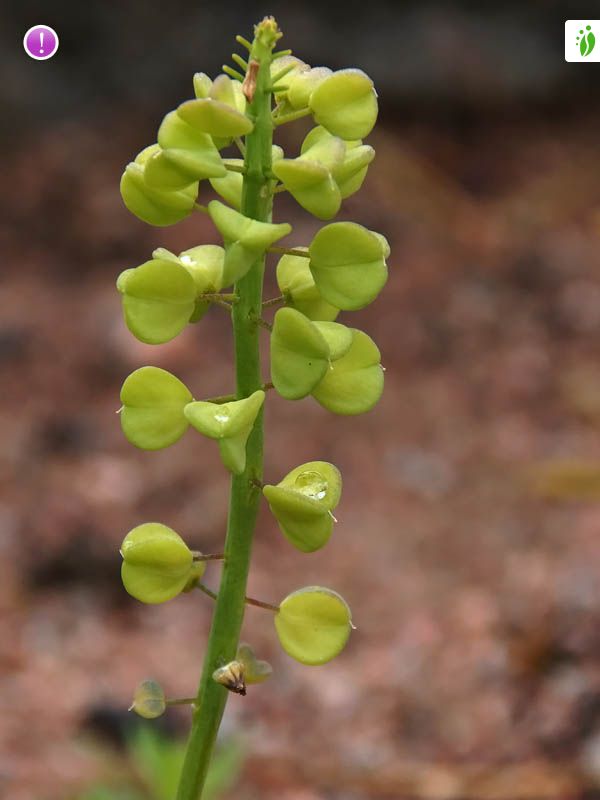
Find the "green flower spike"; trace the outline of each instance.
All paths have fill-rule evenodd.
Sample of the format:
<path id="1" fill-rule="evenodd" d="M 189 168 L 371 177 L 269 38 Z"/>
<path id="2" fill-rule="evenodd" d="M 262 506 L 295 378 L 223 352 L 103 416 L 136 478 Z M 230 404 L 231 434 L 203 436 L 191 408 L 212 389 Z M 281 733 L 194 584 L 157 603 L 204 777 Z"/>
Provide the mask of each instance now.
<path id="1" fill-rule="evenodd" d="M 157 344 L 169 341 L 179 334 L 186 326 L 195 308 L 196 292 L 196 285 L 189 272 L 182 266 L 172 261 L 153 259 L 132 270 L 127 270 L 118 277 L 117 285 L 122 295 L 122 302 L 125 320 L 128 328 L 140 341 L 150 344 Z"/>
<path id="2" fill-rule="evenodd" d="M 283 255 L 278 262 L 276 272 L 278 285 L 281 292 L 286 298 L 287 305 L 303 314 L 311 320 L 322 320 L 331 321 L 335 320 L 339 313 L 339 309 L 324 300 L 319 293 L 311 273 L 308 259 L 301 256 Z M 295 248 L 306 250 L 308 248 Z"/>
<path id="3" fill-rule="evenodd" d="M 193 182 L 207 178 L 216 178 L 225 176 L 227 171 L 211 137 L 189 125 L 174 111 L 166 115 L 158 131 L 158 143 L 161 149 L 154 154 L 148 161 L 145 168 L 145 177 L 147 184 L 158 189 L 169 190 L 183 188 Z"/>
<path id="4" fill-rule="evenodd" d="M 213 222 L 223 237 L 226 249 L 223 274 L 223 286 L 228 286 L 236 282 L 246 274 L 252 265 L 271 245 L 291 232 L 292 228 L 288 223 L 276 224 L 261 222 L 248 218 L 218 201 L 213 200 L 208 205 L 208 210 Z"/>
<path id="5" fill-rule="evenodd" d="M 244 471 L 246 463 L 246 444 L 266 395 L 261 389 L 244 399 L 220 404 L 201 401 L 193 402 L 185 406 L 184 413 L 187 420 L 200 432 L 210 438 L 218 440 L 222 461 L 233 474 L 239 475 Z"/>
<path id="6" fill-rule="evenodd" d="M 324 376 L 328 368 L 330 353 L 326 339 L 313 323 L 301 313 L 291 308 L 283 308 L 276 311 L 271 338 L 271 378 L 277 392 L 283 397 L 290 400 L 300 399 L 308 395 Z"/>
<path id="7" fill-rule="evenodd" d="M 312 586 L 295 591 L 283 600 L 274 619 L 277 634 L 281 645 L 287 654 L 301 663 L 308 665 L 320 665 L 326 663 L 339 654 L 346 644 L 352 628 L 351 611 L 344 599 L 334 591 L 322 587 Z"/>
<path id="8" fill-rule="evenodd" d="M 145 179 L 145 167 L 150 158 L 160 151 L 159 145 L 155 144 L 145 149 L 136 157 L 135 161 L 128 164 L 122 176 L 120 184 L 120 190 L 123 201 L 128 210 L 144 222 L 158 227 L 172 225 L 190 215 L 194 208 L 198 192 L 198 183 L 194 182 L 184 188 L 177 191 L 167 191 L 151 187 Z"/>
<path id="9" fill-rule="evenodd" d="M 322 297 L 333 305 L 343 310 L 356 310 L 364 307 L 374 300 L 387 281 L 387 267 L 384 255 L 384 245 L 380 237 L 359 224 L 348 222 L 337 222 L 323 227 L 314 237 L 309 248 L 310 262 L 310 269 L 317 287 Z"/>
<path id="10" fill-rule="evenodd" d="M 120 396 L 122 407 L 120 415 L 122 429 L 127 439 L 136 446 L 145 450 L 155 450 L 164 448 L 178 441 L 187 429 L 189 424 L 184 414 L 184 407 L 194 399 L 186 386 L 172 374 L 162 369 L 151 366 L 145 366 L 136 370 L 128 376 L 122 387 Z"/>
<path id="11" fill-rule="evenodd" d="M 294 109 L 299 109 L 307 107 L 311 96 L 314 90 L 327 78 L 332 74 L 332 70 L 326 67 L 313 67 L 308 70 L 299 72 L 293 75 L 291 79 L 285 78 L 289 87 L 287 94 L 287 99 L 290 105 Z"/>
<path id="12" fill-rule="evenodd" d="M 263 492 L 284 536 L 296 547 L 303 552 L 312 552 L 324 546 L 331 536 L 334 520 L 332 512 L 340 501 L 342 485 L 341 474 L 335 466 L 327 462 L 317 461 L 303 464 L 293 470 L 277 485 L 264 485 Z"/>
<path id="13" fill-rule="evenodd" d="M 143 603 L 152 604 L 162 603 L 180 594 L 185 588 L 194 565 L 192 553 L 183 540 L 174 530 L 160 523 L 143 523 L 129 532 L 122 543 L 121 552 L 123 560 L 121 571 L 123 584 L 128 593 Z"/>
<path id="14" fill-rule="evenodd" d="M 321 381 L 312 392 L 313 397 L 323 406 L 334 413 L 342 415 L 355 415 L 369 411 L 378 401 L 383 391 L 384 375 L 380 362 L 380 351 L 370 337 L 360 330 L 352 329 L 353 336 L 352 345 L 345 355 L 333 362 Z"/>
<path id="15" fill-rule="evenodd" d="M 346 148 L 344 142 L 336 137 L 329 136 L 319 138 L 309 147 L 304 147 L 300 156 L 295 159 L 283 159 L 273 165 L 273 172 L 282 182 L 286 189 L 302 207 L 320 219 L 330 219 L 336 215 L 341 205 L 341 193 L 332 175 L 332 171 L 343 163 Z"/>
<path id="16" fill-rule="evenodd" d="M 335 72 L 320 83 L 311 94 L 309 104 L 315 121 L 324 127 L 331 133 L 346 140 L 362 139 L 370 133 L 376 121 L 378 111 L 377 96 L 371 79 L 359 69 L 347 69 Z"/>
<path id="17" fill-rule="evenodd" d="M 136 688 L 132 704 L 129 708 L 129 711 L 133 711 L 144 719 L 155 719 L 162 715 L 166 709 L 166 702 L 164 692 L 160 684 L 153 680 L 143 680 Z"/>

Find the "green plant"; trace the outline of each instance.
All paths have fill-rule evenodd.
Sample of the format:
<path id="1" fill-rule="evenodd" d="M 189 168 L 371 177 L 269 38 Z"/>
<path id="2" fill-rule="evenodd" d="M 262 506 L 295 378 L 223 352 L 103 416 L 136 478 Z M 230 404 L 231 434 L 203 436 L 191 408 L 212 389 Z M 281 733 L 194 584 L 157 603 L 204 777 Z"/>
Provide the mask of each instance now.
<path id="1" fill-rule="evenodd" d="M 340 310 L 358 310 L 373 301 L 386 283 L 389 248 L 384 237 L 353 222 L 334 222 L 321 228 L 307 247 L 282 247 L 275 244 L 292 231 L 289 223 L 272 223 L 273 195 L 286 190 L 312 215 L 325 220 L 335 217 L 344 199 L 360 189 L 375 150 L 361 141 L 373 128 L 377 115 L 377 97 L 371 80 L 362 71 L 311 68 L 287 51 L 273 52 L 281 34 L 273 18 L 266 18 L 255 27 L 254 42 L 236 38 L 248 51 L 247 61 L 237 54 L 232 57 L 242 72 L 227 66 L 214 82 L 201 73 L 194 76 L 195 97 L 167 115 L 158 130 L 158 140 L 126 167 L 120 190 L 127 208 L 144 221 L 157 226 L 171 225 L 196 211 L 208 214 L 223 239 L 223 248 L 206 244 L 174 254 L 160 247 L 146 263 L 122 273 L 117 281 L 127 326 L 141 341 L 156 344 L 170 340 L 188 324 L 198 322 L 212 304 L 228 311 L 233 322 L 236 386 L 234 394 L 197 401 L 180 379 L 156 367 L 141 367 L 126 379 L 121 392 L 121 423 L 126 436 L 134 445 L 152 451 L 176 442 L 190 426 L 218 443 L 223 463 L 232 474 L 227 532 L 223 553 L 207 555 L 191 550 L 176 532 L 159 523 L 146 523 L 129 532 L 123 544 L 123 582 L 128 592 L 144 603 L 162 602 L 196 587 L 215 598 L 216 604 L 197 697 L 170 701 L 153 681 L 140 685 L 133 708 L 145 716 L 155 716 L 171 703 L 191 702 L 193 710 L 192 728 L 177 795 L 178 800 L 192 800 L 200 795 L 229 690 L 245 695 L 247 684 L 260 682 L 270 675 L 270 665 L 257 660 L 249 646 L 238 643 L 246 604 L 261 606 L 273 614 L 277 636 L 288 655 L 308 665 L 324 664 L 343 649 L 352 628 L 350 608 L 336 592 L 314 585 L 294 591 L 277 606 L 245 597 L 254 526 L 263 493 L 285 537 L 303 553 L 323 547 L 331 534 L 343 483 L 335 466 L 318 460 L 297 467 L 275 484 L 263 484 L 263 408 L 266 392 L 273 390 L 293 401 L 310 395 L 336 414 L 351 415 L 370 411 L 384 390 L 379 349 L 364 332 L 335 322 Z M 307 115 L 317 123 L 304 140 L 299 157 L 288 159 L 272 139 L 276 127 Z M 263 278 L 266 253 L 278 253 L 277 278 L 281 295 L 263 302 Z M 223 560 L 220 589 L 215 595 L 199 581 L 210 558 Z M 261 376 L 259 340 L 263 327 L 271 332 L 271 374 L 268 382 Z M 199 181 L 208 181 L 227 204 L 214 199 L 205 206 L 197 204 Z M 236 145 L 244 158 L 222 157 L 220 150 Z M 263 318 L 263 310 L 278 306 L 272 324 Z"/>

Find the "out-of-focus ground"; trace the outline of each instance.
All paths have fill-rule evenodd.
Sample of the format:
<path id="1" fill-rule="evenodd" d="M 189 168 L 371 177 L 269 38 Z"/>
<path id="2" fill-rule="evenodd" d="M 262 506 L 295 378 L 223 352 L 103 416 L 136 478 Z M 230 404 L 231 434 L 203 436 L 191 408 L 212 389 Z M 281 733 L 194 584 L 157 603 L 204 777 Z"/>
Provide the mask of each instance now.
<path id="1" fill-rule="evenodd" d="M 224 734 L 244 733 L 246 758 L 235 792 L 236 800 L 353 800 L 410 798 L 492 800 L 594 798 L 600 791 L 599 481 L 600 447 L 600 120 L 591 102 L 575 105 L 565 114 L 549 102 L 535 107 L 465 111 L 464 117 L 388 108 L 372 141 L 378 153 L 362 192 L 345 203 L 341 216 L 385 233 L 392 246 L 389 284 L 371 308 L 339 319 L 365 329 L 381 347 L 387 388 L 376 410 L 358 418 L 333 417 L 310 399 L 295 403 L 268 396 L 266 477 L 274 482 L 299 462 L 319 458 L 337 463 L 345 479 L 334 537 L 321 553 L 301 555 L 284 540 L 265 508 L 258 527 L 249 593 L 274 602 L 299 586 L 320 583 L 341 591 L 353 608 L 356 629 L 345 652 L 325 668 L 301 667 L 279 651 L 268 613 L 249 608 L 243 637 L 274 665 L 273 680 L 229 701 Z M 218 551 L 224 535 L 228 480 L 212 444 L 190 431 L 177 445 L 157 453 L 142 453 L 124 442 L 116 413 L 120 383 L 137 366 L 156 363 L 181 377 L 199 399 L 231 388 L 231 339 L 225 314 L 218 308 L 170 344 L 152 348 L 136 342 L 125 329 L 113 280 L 122 269 L 143 262 L 159 244 L 176 251 L 217 238 L 201 214 L 170 229 L 151 229 L 125 212 L 116 187 L 123 165 L 149 138 L 156 121 L 103 107 L 102 116 L 60 120 L 28 134 L 3 163 L 0 300 L 0 616 L 0 794 L 12 800 L 65 800 L 115 769 L 99 744 L 120 732 L 133 687 L 142 678 L 153 675 L 174 696 L 194 692 L 212 610 L 208 597 L 188 595 L 159 607 L 143 607 L 126 595 L 119 581 L 119 545 L 127 530 L 144 520 L 161 520 L 202 551 Z M 318 226 L 290 201 L 282 201 L 277 217 L 294 222 L 290 244 L 305 244 Z M 187 717 L 170 712 L 170 730 L 185 733 Z M 218 586 L 218 567 L 209 567 L 207 583 Z M 271 263 L 265 296 L 276 294 Z"/>

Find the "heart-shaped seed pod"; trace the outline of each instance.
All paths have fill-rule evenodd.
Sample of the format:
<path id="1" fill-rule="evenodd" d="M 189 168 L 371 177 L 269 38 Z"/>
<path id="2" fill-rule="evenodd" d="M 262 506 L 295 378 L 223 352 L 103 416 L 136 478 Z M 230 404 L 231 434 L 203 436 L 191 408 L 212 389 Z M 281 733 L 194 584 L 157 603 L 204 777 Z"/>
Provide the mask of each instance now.
<path id="1" fill-rule="evenodd" d="M 253 649 L 248 643 L 240 643 L 237 650 L 236 660 L 242 664 L 244 669 L 245 681 L 247 685 L 261 683 L 268 679 L 272 674 L 272 666 L 266 661 L 257 659 Z"/>
<path id="2" fill-rule="evenodd" d="M 199 99 L 205 98 L 209 95 L 212 85 L 212 81 L 209 76 L 202 72 L 198 72 L 193 75 L 193 85 L 195 97 Z"/>
<path id="3" fill-rule="evenodd" d="M 298 311 L 311 320 L 334 321 L 339 313 L 339 309 L 333 306 L 322 298 L 316 286 L 310 270 L 308 258 L 286 254 L 281 257 L 277 265 L 276 273 L 278 286 L 281 292 L 286 298 L 286 304 Z M 295 248 L 298 249 L 307 250 L 307 248 Z"/>
<path id="4" fill-rule="evenodd" d="M 317 287 L 323 298 L 342 310 L 356 310 L 364 307 L 374 300 L 387 281 L 387 267 L 383 253 L 382 243 L 378 236 L 361 225 L 350 222 L 335 222 L 320 229 L 313 239 L 309 248 L 310 262 L 310 269 Z"/>
<path id="5" fill-rule="evenodd" d="M 330 68 L 321 66 L 297 73 L 290 78 L 285 78 L 288 86 L 287 99 L 290 105 L 294 109 L 299 109 L 308 107 L 310 98 L 314 90 L 328 77 L 333 74 Z"/>
<path id="6" fill-rule="evenodd" d="M 210 302 L 202 299 L 202 293 L 218 293 L 222 287 L 222 281 L 224 258 L 224 249 L 216 245 L 200 245 L 181 252 L 178 256 L 164 248 L 158 248 L 153 251 L 153 259 L 172 262 L 186 269 L 193 279 L 196 287 L 196 294 L 194 311 L 189 319 L 190 324 L 199 321 L 204 315 L 210 306 Z M 117 281 L 117 288 L 122 292 L 126 279 L 126 274 L 132 270 L 126 270 Z"/>
<path id="7" fill-rule="evenodd" d="M 329 348 L 329 357 L 330 361 L 336 361 L 342 357 L 349 351 L 353 341 L 353 333 L 352 329 L 340 323 L 324 321 L 313 321 L 314 325 L 326 341 Z"/>
<path id="8" fill-rule="evenodd" d="M 224 464 L 234 475 L 243 473 L 246 463 L 246 444 L 265 398 L 265 392 L 259 389 L 246 399 L 219 404 L 202 401 L 192 402 L 185 406 L 184 413 L 187 420 L 201 433 L 218 441 L 221 457 Z"/>
<path id="9" fill-rule="evenodd" d="M 353 337 L 352 345 L 345 355 L 333 362 L 321 381 L 312 391 L 312 396 L 323 406 L 334 413 L 342 415 L 355 415 L 369 411 L 378 401 L 383 391 L 384 375 L 380 362 L 380 352 L 372 339 L 360 330 L 352 329 Z"/>
<path id="10" fill-rule="evenodd" d="M 316 121 L 331 133 L 346 140 L 362 139 L 370 133 L 376 121 L 378 111 L 377 96 L 371 79 L 362 71 L 355 69 L 347 69 L 335 72 L 320 83 L 310 95 L 309 106 Z"/>
<path id="11" fill-rule="evenodd" d="M 321 665 L 331 660 L 341 652 L 349 637 L 352 627 L 350 608 L 340 595 L 333 591 L 322 587 L 310 586 L 296 591 L 286 597 L 279 606 L 279 611 L 275 614 L 274 621 L 280 643 L 286 653 L 299 662 L 308 665 Z"/>
<path id="12" fill-rule="evenodd" d="M 150 158 L 146 165 L 145 176 L 148 185 L 161 189 L 171 190 L 185 187 L 193 182 L 207 178 L 223 177 L 226 173 L 226 169 L 211 136 L 196 129 L 189 125 L 174 111 L 166 115 L 158 131 L 158 143 L 161 149 Z"/>
<path id="13" fill-rule="evenodd" d="M 208 210 L 212 220 L 222 236 L 226 247 L 223 275 L 223 286 L 228 286 L 234 283 L 245 275 L 256 260 L 274 243 L 290 233 L 292 229 L 288 223 L 276 224 L 260 222 L 249 218 L 226 206 L 218 201 L 211 201 L 208 205 Z"/>
<path id="14" fill-rule="evenodd" d="M 222 74 L 217 77 L 212 84 L 207 97 L 225 104 L 241 114 L 245 114 L 247 103 L 241 84 L 236 80 L 232 80 L 229 76 Z M 222 149 L 230 145 L 233 141 L 233 136 L 213 136 L 213 140 L 217 149 Z"/>
<path id="15" fill-rule="evenodd" d="M 166 703 L 164 691 L 160 685 L 156 681 L 148 679 L 141 682 L 136 688 L 134 694 L 133 701 L 128 711 L 133 711 L 141 717 L 145 719 L 155 719 L 162 715 L 166 709 Z"/>
<path id="16" fill-rule="evenodd" d="M 243 181 L 243 176 L 240 172 L 227 170 L 225 176 L 211 179 L 210 183 L 212 187 L 225 201 L 229 205 L 237 211 L 241 210 L 241 200 Z M 225 159 L 224 163 L 240 168 L 242 168 L 244 163 L 243 159 L 233 158 Z"/>
<path id="17" fill-rule="evenodd" d="M 371 147 L 367 145 L 361 145 L 354 147 L 347 147 L 345 157 L 342 163 L 333 169 L 332 174 L 339 188 L 343 200 L 349 197 L 360 189 L 368 171 L 368 167 L 375 157 L 375 150 Z"/>
<path id="18" fill-rule="evenodd" d="M 182 189 L 175 191 L 167 191 L 149 186 L 145 179 L 145 165 L 160 149 L 159 144 L 154 144 L 144 150 L 136 157 L 135 161 L 128 164 L 122 176 L 120 184 L 120 190 L 123 201 L 128 210 L 144 222 L 152 225 L 161 227 L 174 224 L 192 214 L 198 193 L 198 183 L 194 182 Z"/>
<path id="19" fill-rule="evenodd" d="M 174 530 L 160 523 L 144 523 L 131 530 L 124 539 L 120 550 L 123 560 L 121 571 L 123 585 L 128 593 L 143 603 L 154 604 L 165 602 L 181 593 L 188 582 L 194 565 L 193 555 L 181 537 Z"/>
<path id="20" fill-rule="evenodd" d="M 186 122 L 195 129 L 215 137 L 226 139 L 246 135 L 253 130 L 253 123 L 247 116 L 224 102 L 217 100 L 210 97 L 195 99 L 184 102 L 177 108 L 177 114 Z M 217 147 L 221 143 L 217 142 Z"/>
<path id="21" fill-rule="evenodd" d="M 342 485 L 341 474 L 335 466 L 327 462 L 315 461 L 303 464 L 291 471 L 276 486 L 270 485 L 263 486 L 263 492 L 284 536 L 296 547 L 303 552 L 312 552 L 324 546 L 330 538 L 334 520 L 332 512 L 340 501 Z"/>
<path id="22" fill-rule="evenodd" d="M 330 356 L 329 348 L 322 334 L 308 318 L 293 308 L 281 308 L 275 314 L 270 344 L 271 378 L 276 391 L 284 398 L 294 400 L 307 396 L 322 378 L 327 370 Z"/>
<path id="23" fill-rule="evenodd" d="M 182 266 L 170 260 L 159 260 L 153 259 L 132 270 L 126 270 L 119 278 L 117 286 L 122 295 L 122 303 L 125 321 L 128 328 L 134 336 L 144 343 L 157 344 L 169 341 L 175 337 L 186 327 L 194 310 L 197 293 L 195 283 L 188 271 Z"/>
<path id="24" fill-rule="evenodd" d="M 142 449 L 149 450 L 162 449 L 174 443 L 185 433 L 189 424 L 184 414 L 184 407 L 194 399 L 186 386 L 176 377 L 163 369 L 151 366 L 145 366 L 136 370 L 128 376 L 122 387 L 120 395 L 122 406 L 120 417 L 123 431 L 129 442 Z"/>
<path id="25" fill-rule="evenodd" d="M 325 220 L 333 218 L 339 210 L 341 203 L 341 194 L 328 168 L 316 161 L 310 161 L 298 159 L 283 159 L 273 165 L 273 172 L 282 183 L 285 188 L 304 209 L 317 218 Z"/>

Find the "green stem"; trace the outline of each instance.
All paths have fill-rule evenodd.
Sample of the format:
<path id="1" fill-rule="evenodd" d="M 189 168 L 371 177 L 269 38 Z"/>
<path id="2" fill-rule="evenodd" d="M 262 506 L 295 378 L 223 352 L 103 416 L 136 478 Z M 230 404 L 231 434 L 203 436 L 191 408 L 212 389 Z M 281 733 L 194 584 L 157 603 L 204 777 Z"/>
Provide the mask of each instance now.
<path id="1" fill-rule="evenodd" d="M 232 477 L 224 563 L 194 712 L 191 731 L 176 800 L 198 800 L 204 785 L 211 756 L 229 692 L 212 679 L 212 672 L 235 658 L 244 616 L 247 578 L 249 569 L 252 541 L 261 494 L 253 482 L 262 480 L 263 462 L 263 426 L 261 413 L 257 419 L 246 447 L 246 469 L 241 475 Z M 254 123 L 254 129 L 246 138 L 246 144 L 241 211 L 245 216 L 264 222 L 271 222 L 272 196 L 270 181 L 273 126 L 271 114 L 270 69 L 273 48 L 277 38 L 273 20 L 266 19 L 256 27 L 250 57 L 259 63 L 255 93 L 247 112 Z M 261 314 L 264 254 L 234 287 L 239 300 L 233 307 L 232 317 L 233 323 L 237 398 L 247 397 L 263 385 L 260 370 L 259 329 L 251 319 Z"/>

